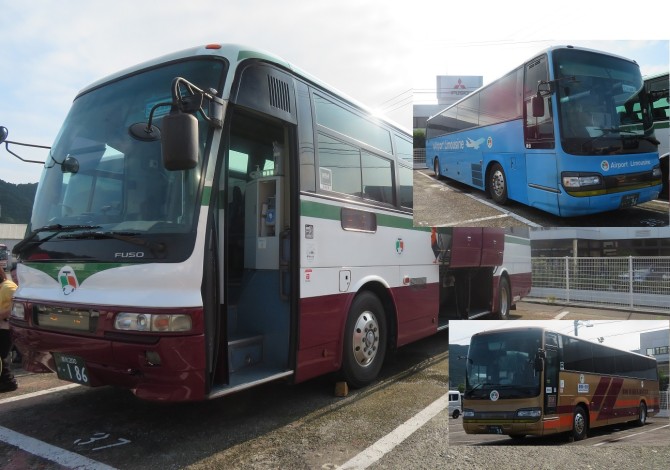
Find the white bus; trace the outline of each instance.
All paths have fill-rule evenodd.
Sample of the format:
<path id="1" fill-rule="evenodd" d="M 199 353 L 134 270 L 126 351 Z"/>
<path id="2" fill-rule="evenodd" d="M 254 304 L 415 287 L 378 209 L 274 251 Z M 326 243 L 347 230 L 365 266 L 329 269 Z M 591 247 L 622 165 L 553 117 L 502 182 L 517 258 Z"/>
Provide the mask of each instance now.
<path id="1" fill-rule="evenodd" d="M 15 341 L 30 371 L 55 371 L 60 378 L 91 386 L 112 385 L 131 389 L 139 398 L 166 401 L 200 400 L 224 395 L 272 380 L 299 382 L 338 370 L 351 386 L 362 386 L 376 379 L 387 351 L 432 334 L 447 325 L 440 318 L 440 278 L 443 263 L 436 263 L 429 229 L 412 227 L 412 140 L 408 132 L 374 116 L 362 106 L 275 56 L 241 46 L 213 44 L 176 53 L 124 71 L 86 87 L 76 98 L 47 160 L 38 189 L 28 236 L 18 244 L 20 289 L 16 292 L 11 321 Z"/>

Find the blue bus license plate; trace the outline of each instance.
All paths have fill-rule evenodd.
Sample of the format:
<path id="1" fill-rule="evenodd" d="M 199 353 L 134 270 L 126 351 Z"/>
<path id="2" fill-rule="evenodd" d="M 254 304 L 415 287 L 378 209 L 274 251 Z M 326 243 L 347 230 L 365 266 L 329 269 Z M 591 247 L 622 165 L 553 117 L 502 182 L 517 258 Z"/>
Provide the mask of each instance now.
<path id="1" fill-rule="evenodd" d="M 621 200 L 620 207 L 621 208 L 626 208 L 631 207 L 637 205 L 637 204 L 639 197 L 639 193 L 633 193 L 635 194 L 631 194 L 623 196 Z"/>
<path id="2" fill-rule="evenodd" d="M 88 370 L 83 359 L 79 357 L 57 353 L 53 353 L 55 361 L 57 375 L 59 379 L 68 381 L 84 385 L 90 385 Z"/>

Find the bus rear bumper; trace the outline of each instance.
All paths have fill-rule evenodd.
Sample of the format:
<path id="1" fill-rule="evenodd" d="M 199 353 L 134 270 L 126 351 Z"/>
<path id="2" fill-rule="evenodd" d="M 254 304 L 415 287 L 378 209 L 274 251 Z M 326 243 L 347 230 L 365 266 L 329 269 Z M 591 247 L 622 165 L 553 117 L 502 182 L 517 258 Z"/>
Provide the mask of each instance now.
<path id="1" fill-rule="evenodd" d="M 164 337 L 156 338 L 155 342 L 133 343 L 107 340 L 99 338 L 70 337 L 66 340 L 62 334 L 14 326 L 12 332 L 14 342 L 23 355 L 23 369 L 32 372 L 56 372 L 56 365 L 53 353 L 58 353 L 83 359 L 87 372 L 87 385 L 94 387 L 106 385 L 129 389 L 139 398 L 148 400 L 169 402 L 204 400 L 205 396 L 206 373 L 204 363 L 204 339 L 201 335 Z"/>

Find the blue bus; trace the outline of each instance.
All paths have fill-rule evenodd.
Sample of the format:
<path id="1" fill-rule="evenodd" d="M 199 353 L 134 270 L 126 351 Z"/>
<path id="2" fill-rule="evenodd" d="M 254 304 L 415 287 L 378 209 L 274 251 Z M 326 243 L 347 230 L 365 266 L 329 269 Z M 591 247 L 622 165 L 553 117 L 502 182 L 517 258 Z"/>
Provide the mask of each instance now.
<path id="1" fill-rule="evenodd" d="M 499 79 L 475 91 L 428 120 L 426 134 L 426 162 L 435 172 L 437 178 L 444 176 L 483 190 L 499 205 L 512 200 L 564 217 L 584 215 L 629 207 L 658 198 L 662 185 L 657 140 L 654 136 L 651 102 L 637 63 L 632 60 L 602 52 L 569 46 L 558 46 L 547 49 Z"/>

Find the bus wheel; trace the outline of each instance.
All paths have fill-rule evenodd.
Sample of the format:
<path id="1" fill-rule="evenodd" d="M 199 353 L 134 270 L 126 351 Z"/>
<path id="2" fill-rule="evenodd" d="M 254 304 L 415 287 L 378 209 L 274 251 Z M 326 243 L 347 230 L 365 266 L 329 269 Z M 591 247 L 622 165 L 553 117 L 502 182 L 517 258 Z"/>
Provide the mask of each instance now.
<path id="1" fill-rule="evenodd" d="M 575 408 L 573 418 L 573 427 L 572 436 L 575 441 L 581 440 L 585 438 L 587 433 L 588 425 L 587 417 L 583 407 L 579 406 Z"/>
<path id="2" fill-rule="evenodd" d="M 497 203 L 502 205 L 506 203 L 508 198 L 506 177 L 502 166 L 498 163 L 494 163 L 491 168 L 489 174 L 489 191 L 493 200 Z"/>
<path id="3" fill-rule="evenodd" d="M 386 319 L 382 305 L 378 298 L 370 292 L 362 292 L 355 297 L 349 312 L 345 330 L 342 373 L 349 385 L 355 388 L 363 387 L 373 381 L 377 376 L 381 368 L 384 358 L 386 346 Z"/>
<path id="4" fill-rule="evenodd" d="M 641 402 L 639 408 L 639 412 L 638 419 L 635 423 L 639 426 L 643 426 L 646 424 L 647 414 L 647 408 L 645 404 L 646 403 Z"/>
<path id="5" fill-rule="evenodd" d="M 524 434 L 509 434 L 509 437 L 514 440 L 519 440 L 524 439 L 526 435 Z"/>
<path id="6" fill-rule="evenodd" d="M 511 305 L 511 291 L 507 277 L 502 276 L 500 280 L 498 296 L 498 306 L 497 317 L 502 320 L 503 319 L 508 319 Z"/>
<path id="7" fill-rule="evenodd" d="M 433 167 L 435 178 L 439 180 L 440 178 L 439 166 L 439 162 L 438 158 L 435 158 Z"/>

